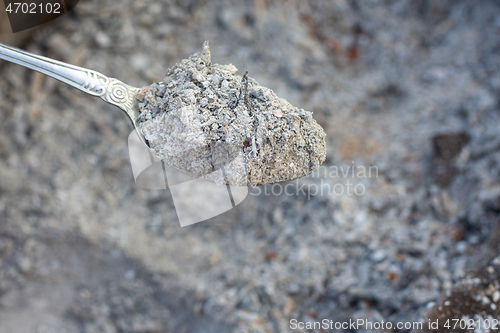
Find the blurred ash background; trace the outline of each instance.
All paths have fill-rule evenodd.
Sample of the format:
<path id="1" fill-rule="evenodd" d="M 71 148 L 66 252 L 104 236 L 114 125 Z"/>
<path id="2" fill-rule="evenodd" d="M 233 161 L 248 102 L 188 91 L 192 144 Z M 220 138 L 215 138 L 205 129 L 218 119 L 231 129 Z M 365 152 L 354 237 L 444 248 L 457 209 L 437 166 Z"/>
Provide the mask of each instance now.
<path id="1" fill-rule="evenodd" d="M 0 62 L 0 332 L 62 332 L 289 332 L 289 319 L 345 321 L 359 319 L 409 322 L 429 318 L 500 318 L 499 300 L 500 124 L 500 5 L 497 1 L 407 0 L 200 1 L 196 0 L 141 1 L 82 0 L 74 10 L 58 20 L 22 35 L 13 35 L 1 15 L 0 40 L 43 55 L 96 70 L 137 87 L 161 80 L 167 68 L 200 49 L 203 41 L 210 39 L 213 63 L 231 63 L 294 104 L 311 112 L 328 133 L 326 167 L 377 166 L 378 177 L 357 180 L 367 189 L 364 195 L 253 195 L 235 209 L 203 223 L 180 229 L 169 191 L 144 190 L 134 185 L 126 143 L 132 127 L 122 111 L 54 80 L 12 64 Z M 324 184 L 345 183 L 346 179 L 325 178 Z M 319 181 L 308 178 L 300 184 Z"/>

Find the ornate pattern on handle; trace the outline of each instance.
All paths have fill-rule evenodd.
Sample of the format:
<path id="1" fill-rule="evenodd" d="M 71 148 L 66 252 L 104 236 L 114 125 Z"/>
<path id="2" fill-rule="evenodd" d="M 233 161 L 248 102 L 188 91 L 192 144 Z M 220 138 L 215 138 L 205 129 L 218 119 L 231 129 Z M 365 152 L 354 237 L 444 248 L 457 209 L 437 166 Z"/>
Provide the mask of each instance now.
<path id="1" fill-rule="evenodd" d="M 116 79 L 108 77 L 96 71 L 76 66 L 34 54 L 0 43 L 0 58 L 34 70 L 59 80 L 91 95 L 100 97 L 105 101 L 120 108 L 127 113 L 134 125 L 139 114 L 138 108 L 135 104 L 135 96 L 139 92 L 140 88 L 130 86 Z"/>
<path id="2" fill-rule="evenodd" d="M 140 89 L 135 87 L 130 86 L 116 79 L 108 77 L 98 72 L 91 70 L 87 70 L 87 79 L 81 89 L 90 94 L 101 98 L 105 101 L 118 107 L 127 112 L 133 108 L 133 103 L 136 95 Z"/>

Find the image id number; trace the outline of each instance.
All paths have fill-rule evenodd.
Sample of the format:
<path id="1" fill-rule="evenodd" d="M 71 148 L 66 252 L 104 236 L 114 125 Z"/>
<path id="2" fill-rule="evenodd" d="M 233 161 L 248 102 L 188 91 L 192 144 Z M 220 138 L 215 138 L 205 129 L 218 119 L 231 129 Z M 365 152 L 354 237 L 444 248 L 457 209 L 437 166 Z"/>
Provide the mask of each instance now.
<path id="1" fill-rule="evenodd" d="M 55 4 L 50 3 L 42 4 L 43 3 L 38 4 L 34 3 L 9 3 L 6 9 L 7 12 L 17 14 L 15 13 L 32 14 L 61 14 L 61 3 L 53 3 Z"/>

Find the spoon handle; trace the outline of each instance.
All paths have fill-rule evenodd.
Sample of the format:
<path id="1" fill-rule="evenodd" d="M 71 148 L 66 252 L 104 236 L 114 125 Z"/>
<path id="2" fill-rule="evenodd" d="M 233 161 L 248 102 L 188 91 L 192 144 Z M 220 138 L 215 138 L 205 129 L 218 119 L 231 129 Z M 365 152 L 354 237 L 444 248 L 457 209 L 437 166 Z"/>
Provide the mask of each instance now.
<path id="1" fill-rule="evenodd" d="M 0 58 L 5 60 L 34 70 L 61 81 L 93 96 L 101 97 L 105 101 L 111 104 L 119 107 L 128 114 L 134 124 L 138 116 L 138 110 L 136 103 L 135 95 L 139 92 L 140 88 L 130 86 L 116 79 L 108 77 L 96 71 L 76 66 L 34 54 L 0 43 Z"/>

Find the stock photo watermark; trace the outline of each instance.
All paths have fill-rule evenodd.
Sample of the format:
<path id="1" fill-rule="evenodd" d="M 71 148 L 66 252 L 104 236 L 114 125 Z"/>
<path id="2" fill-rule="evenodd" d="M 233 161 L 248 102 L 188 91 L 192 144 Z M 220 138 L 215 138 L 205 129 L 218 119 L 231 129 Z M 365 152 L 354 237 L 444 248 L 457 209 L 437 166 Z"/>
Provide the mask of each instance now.
<path id="1" fill-rule="evenodd" d="M 293 181 L 271 185 L 253 187 L 222 185 L 199 178 L 194 178 L 164 163 L 154 156 L 135 131 L 129 134 L 128 142 L 131 165 L 136 185 L 142 188 L 152 190 L 170 190 L 180 224 L 182 227 L 203 221 L 219 215 L 232 209 L 245 200 L 248 195 L 255 196 L 305 196 L 308 200 L 320 196 L 363 196 L 367 191 L 366 187 L 367 181 L 378 178 L 379 174 L 378 167 L 357 165 L 353 163 L 340 166 L 322 166 L 317 170 L 305 177 Z M 213 173 L 224 175 L 224 165 Z M 235 156 L 234 160 L 241 160 L 241 156 Z M 247 176 L 243 173 L 242 178 Z"/>
<path id="2" fill-rule="evenodd" d="M 26 1 L 16 0 L 3 0 L 5 8 L 13 33 L 15 33 L 41 25 L 57 18 L 63 15 L 73 9 L 78 4 L 79 0 L 30 0 Z"/>
<path id="3" fill-rule="evenodd" d="M 377 179 L 379 175 L 378 166 L 370 166 L 356 165 L 351 161 L 351 165 L 337 166 L 326 166 L 322 165 L 320 168 L 304 178 L 285 183 L 281 183 L 259 187 L 252 187 L 250 190 L 250 196 L 278 196 L 282 195 L 291 196 L 307 196 L 308 200 L 317 196 L 363 196 L 366 192 L 366 184 L 359 181 L 369 179 Z"/>

